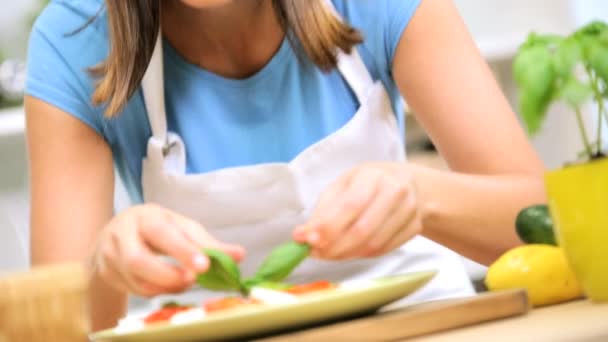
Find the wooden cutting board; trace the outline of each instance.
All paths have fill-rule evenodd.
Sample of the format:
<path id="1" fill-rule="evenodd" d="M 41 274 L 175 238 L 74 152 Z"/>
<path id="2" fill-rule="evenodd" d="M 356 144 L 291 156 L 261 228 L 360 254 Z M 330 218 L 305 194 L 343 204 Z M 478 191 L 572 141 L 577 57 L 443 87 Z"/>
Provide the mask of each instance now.
<path id="1" fill-rule="evenodd" d="M 274 337 L 257 340 L 259 342 L 278 342 L 333 341 L 395 341 L 485 322 L 524 314 L 528 312 L 530 307 L 528 303 L 527 295 L 524 290 L 515 290 L 500 292 L 488 293 L 470 298 L 427 303 L 340 323 L 318 327 Z"/>

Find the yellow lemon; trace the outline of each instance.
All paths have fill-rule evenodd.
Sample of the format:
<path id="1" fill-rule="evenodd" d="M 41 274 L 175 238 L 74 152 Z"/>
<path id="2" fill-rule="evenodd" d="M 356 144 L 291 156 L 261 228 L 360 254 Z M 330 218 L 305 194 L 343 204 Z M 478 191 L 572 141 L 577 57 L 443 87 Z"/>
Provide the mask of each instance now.
<path id="1" fill-rule="evenodd" d="M 582 289 L 573 272 L 569 266 L 565 254 L 561 248 L 549 245 L 533 244 L 514 248 L 503 255 L 490 266 L 485 281 L 487 287 L 491 291 L 522 288 L 527 290 L 530 301 L 533 306 L 539 306 L 559 303 L 581 297 L 583 293 Z"/>

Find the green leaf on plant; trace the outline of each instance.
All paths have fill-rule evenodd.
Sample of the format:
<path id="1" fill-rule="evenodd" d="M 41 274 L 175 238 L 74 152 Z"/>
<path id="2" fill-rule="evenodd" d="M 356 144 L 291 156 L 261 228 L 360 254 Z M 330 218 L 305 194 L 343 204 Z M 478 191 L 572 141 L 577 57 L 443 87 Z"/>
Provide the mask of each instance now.
<path id="1" fill-rule="evenodd" d="M 528 36 L 525 42 L 521 45 L 520 50 L 521 51 L 534 47 L 539 47 L 539 46 L 548 48 L 560 43 L 563 38 L 557 35 L 552 35 L 548 34 L 542 35 L 532 32 Z"/>
<path id="2" fill-rule="evenodd" d="M 521 50 L 514 61 L 514 78 L 520 91 L 520 110 L 524 121 L 530 134 L 532 135 L 538 132 L 550 103 L 552 101 L 556 78 L 556 72 L 554 71 L 553 56 L 547 47 L 542 45 L 537 45 Z"/>
<path id="3" fill-rule="evenodd" d="M 562 41 L 557 48 L 555 53 L 553 56 L 553 66 L 557 76 L 564 78 L 568 78 L 570 74 L 573 70 L 575 66 L 581 59 L 583 55 L 583 50 L 581 45 L 579 41 L 573 38 L 569 38 Z"/>
<path id="4" fill-rule="evenodd" d="M 597 76 L 603 80 L 604 84 L 608 85 L 608 43 L 604 43 L 599 41 L 593 41 L 588 43 L 587 48 L 587 58 L 589 66 L 594 70 Z"/>
<path id="5" fill-rule="evenodd" d="M 577 30 L 572 36 L 578 37 L 585 36 L 592 37 L 596 37 L 602 35 L 606 32 L 608 32 L 608 24 L 598 20 L 591 22 Z"/>
<path id="6" fill-rule="evenodd" d="M 207 272 L 197 275 L 197 283 L 202 287 L 210 290 L 219 291 L 230 291 L 234 290 L 239 291 L 241 290 L 241 285 L 240 272 L 238 266 L 231 256 L 219 250 L 208 249 L 204 249 L 204 253 L 208 256 L 210 262 L 210 266 Z"/>
<path id="7" fill-rule="evenodd" d="M 588 84 L 584 84 L 573 76 L 568 78 L 559 90 L 558 97 L 563 100 L 568 104 L 574 109 L 578 108 L 590 99 L 593 93 L 592 89 Z"/>

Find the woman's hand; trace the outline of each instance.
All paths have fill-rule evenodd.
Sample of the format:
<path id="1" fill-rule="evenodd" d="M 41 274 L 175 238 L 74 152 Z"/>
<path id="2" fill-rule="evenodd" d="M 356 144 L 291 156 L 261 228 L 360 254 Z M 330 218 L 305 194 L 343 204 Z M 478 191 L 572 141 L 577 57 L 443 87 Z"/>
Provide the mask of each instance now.
<path id="1" fill-rule="evenodd" d="M 132 208 L 117 216 L 103 229 L 93 259 L 95 269 L 104 281 L 118 290 L 146 297 L 167 293 L 176 293 L 184 291 L 194 283 L 196 274 L 204 272 L 209 268 L 209 261 L 201 252 L 202 247 L 219 249 L 229 254 L 238 261 L 245 255 L 242 247 L 221 243 L 210 236 L 200 224 L 165 209 L 151 204 Z M 167 256 L 177 260 L 178 264 L 170 263 L 161 259 L 160 255 Z"/>
<path id="2" fill-rule="evenodd" d="M 421 232 L 422 222 L 414 184 L 406 163 L 375 163 L 359 167 L 342 176 L 324 192 L 309 222 L 297 228 L 293 236 L 297 241 L 309 243 L 313 248 L 313 256 L 325 259 L 347 259 L 359 257 L 375 257 L 388 253 Z"/>

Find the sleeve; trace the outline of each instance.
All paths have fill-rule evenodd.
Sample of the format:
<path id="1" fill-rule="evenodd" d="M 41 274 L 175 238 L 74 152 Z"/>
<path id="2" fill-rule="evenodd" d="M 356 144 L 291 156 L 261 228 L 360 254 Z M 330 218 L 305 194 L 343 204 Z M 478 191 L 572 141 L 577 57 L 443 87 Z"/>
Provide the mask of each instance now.
<path id="1" fill-rule="evenodd" d="M 381 75 L 390 75 L 391 73 L 393 62 L 401 37 L 414 15 L 422 0 L 332 0 L 340 14 L 352 25 L 357 28 L 363 33 L 365 40 L 362 47 L 367 51 L 371 59 L 367 61 L 369 66 L 373 65 Z"/>
<path id="2" fill-rule="evenodd" d="M 386 56 L 388 65 L 392 65 L 400 40 L 407 27 L 414 15 L 422 0 L 382 0 L 386 6 L 384 15 L 385 23 L 384 37 L 386 50 Z"/>
<path id="3" fill-rule="evenodd" d="M 93 82 L 88 74 L 86 65 L 90 59 L 83 48 L 83 37 L 67 34 L 73 30 L 74 25 L 66 25 L 70 20 L 70 12 L 53 2 L 45 10 L 36 22 L 30 36 L 27 63 L 27 76 L 25 94 L 37 98 L 54 106 L 82 121 L 105 138 L 104 133 L 103 121 L 99 111 L 92 106 L 90 99 L 93 87 Z M 81 22 L 71 20 L 72 24 L 77 24 Z"/>

